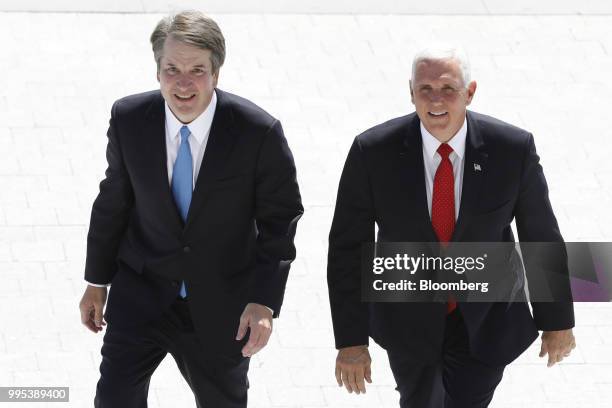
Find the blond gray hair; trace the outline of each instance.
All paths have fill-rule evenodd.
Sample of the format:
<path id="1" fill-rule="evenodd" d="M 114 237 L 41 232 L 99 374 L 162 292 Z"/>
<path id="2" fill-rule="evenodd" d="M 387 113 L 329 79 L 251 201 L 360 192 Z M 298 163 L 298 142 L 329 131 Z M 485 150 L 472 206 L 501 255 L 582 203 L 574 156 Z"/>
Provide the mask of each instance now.
<path id="1" fill-rule="evenodd" d="M 456 60 L 458 63 L 462 77 L 463 82 L 463 86 L 467 87 L 471 80 L 471 66 L 466 52 L 460 47 L 443 44 L 438 44 L 422 49 L 416 53 L 413 59 L 412 66 L 412 81 L 414 81 L 417 65 L 421 62 L 426 61 L 452 59 Z"/>
<path id="2" fill-rule="evenodd" d="M 166 39 L 170 36 L 178 41 L 206 50 L 211 50 L 211 61 L 213 74 L 217 74 L 224 62 L 225 58 L 225 40 L 221 31 L 216 22 L 199 11 L 191 10 L 186 10 L 173 15 L 168 16 L 159 21 L 151 35 L 150 40 L 158 70 L 160 70 L 160 62 L 163 55 L 163 47 Z"/>

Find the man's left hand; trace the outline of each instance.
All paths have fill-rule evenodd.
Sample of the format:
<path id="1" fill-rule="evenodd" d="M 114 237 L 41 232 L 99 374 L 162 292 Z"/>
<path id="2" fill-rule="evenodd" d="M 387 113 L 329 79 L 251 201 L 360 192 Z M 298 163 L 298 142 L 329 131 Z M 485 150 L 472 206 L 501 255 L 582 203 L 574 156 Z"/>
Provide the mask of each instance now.
<path id="1" fill-rule="evenodd" d="M 548 361 L 547 366 L 551 367 L 555 364 L 563 360 L 563 358 L 569 356 L 571 350 L 575 348 L 576 344 L 572 329 L 566 329 L 568 330 L 552 331 L 544 331 L 541 337 L 542 343 L 539 357 L 544 357 L 548 353 Z"/>
<path id="2" fill-rule="evenodd" d="M 240 318 L 240 323 L 237 334 L 236 339 L 241 341 L 246 334 L 248 328 L 250 328 L 249 340 L 242 349 L 242 355 L 245 357 L 250 357 L 262 349 L 267 344 L 272 332 L 273 316 L 272 312 L 268 307 L 254 303 L 249 303 L 246 306 Z"/>

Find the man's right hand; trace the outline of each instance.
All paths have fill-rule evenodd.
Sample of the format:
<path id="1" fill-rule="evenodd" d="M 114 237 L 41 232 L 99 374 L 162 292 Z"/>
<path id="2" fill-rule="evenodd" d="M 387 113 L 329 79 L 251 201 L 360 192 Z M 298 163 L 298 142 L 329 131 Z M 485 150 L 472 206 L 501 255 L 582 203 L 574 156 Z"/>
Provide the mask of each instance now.
<path id="1" fill-rule="evenodd" d="M 335 375 L 339 386 L 344 385 L 349 393 L 355 392 L 356 394 L 366 393 L 364 378 L 368 383 L 372 383 L 371 376 L 371 359 L 366 345 L 354 346 L 343 348 L 338 351 L 338 355 L 336 361 Z"/>
<path id="2" fill-rule="evenodd" d="M 90 330 L 95 333 L 101 331 L 106 324 L 103 320 L 103 311 L 107 296 L 107 287 L 97 287 L 88 285 L 80 302 L 79 306 L 81 317 L 81 322 Z"/>

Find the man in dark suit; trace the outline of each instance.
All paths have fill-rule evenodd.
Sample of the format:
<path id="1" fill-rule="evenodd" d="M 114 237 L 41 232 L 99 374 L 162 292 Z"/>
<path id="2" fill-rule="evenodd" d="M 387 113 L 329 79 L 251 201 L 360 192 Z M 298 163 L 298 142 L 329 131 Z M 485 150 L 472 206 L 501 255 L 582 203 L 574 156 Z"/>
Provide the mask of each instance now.
<path id="1" fill-rule="evenodd" d="M 499 120 L 467 110 L 476 90 L 476 82 L 470 80 L 469 65 L 464 53 L 455 48 L 425 49 L 414 58 L 410 87 L 416 112 L 384 123 L 368 130 L 355 139 L 347 158 L 340 182 L 334 218 L 329 238 L 328 283 L 336 346 L 339 351 L 336 363 L 336 381 L 350 392 L 365 392 L 365 381 L 371 382 L 370 357 L 367 349 L 369 336 L 386 349 L 400 396 L 400 407 L 487 407 L 502 377 L 504 367 L 520 355 L 538 336 L 538 330 L 543 331 L 540 357 L 547 355 L 549 367 L 560 361 L 576 346 L 572 331 L 574 320 L 565 251 L 559 251 L 556 257 L 537 260 L 557 274 L 558 296 L 554 302 L 532 302 L 533 317 L 526 302 L 463 303 L 450 296 L 447 302 L 361 303 L 361 244 L 374 242 L 375 223 L 378 227 L 377 242 L 439 242 L 446 246 L 450 242 L 514 242 L 511 224 L 514 217 L 521 242 L 563 242 L 548 196 L 548 189 L 531 134 Z M 527 268 L 527 280 L 537 279 Z"/>
<path id="2" fill-rule="evenodd" d="M 272 319 L 279 315 L 290 264 L 296 255 L 293 240 L 302 209 L 294 162 L 279 121 L 249 101 L 215 88 L 225 55 L 224 37 L 214 21 L 198 12 L 190 11 L 160 20 L 151 37 L 161 90 L 126 97 L 113 104 L 108 137 L 106 178 L 100 183 L 100 192 L 93 205 L 87 244 L 85 279 L 89 284 L 80 304 L 82 322 L 93 332 L 101 331 L 108 284 L 112 285 L 104 315 L 108 325 L 101 350 L 102 360 L 95 401 L 97 407 L 146 407 L 150 376 L 169 351 L 194 394 L 198 407 L 246 407 L 248 359 L 266 345 L 272 331 Z"/>

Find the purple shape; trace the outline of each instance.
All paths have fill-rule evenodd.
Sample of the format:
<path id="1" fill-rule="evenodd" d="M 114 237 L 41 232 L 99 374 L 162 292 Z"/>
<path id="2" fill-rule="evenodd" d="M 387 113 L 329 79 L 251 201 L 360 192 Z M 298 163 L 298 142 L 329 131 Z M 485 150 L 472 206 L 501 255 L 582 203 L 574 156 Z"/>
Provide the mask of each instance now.
<path id="1" fill-rule="evenodd" d="M 606 302 L 610 301 L 610 295 L 608 289 L 608 283 L 606 274 L 604 272 L 602 265 L 598 262 L 594 261 L 594 267 L 597 277 L 597 282 L 593 282 L 573 277 L 570 278 L 572 293 L 574 302 Z"/>

